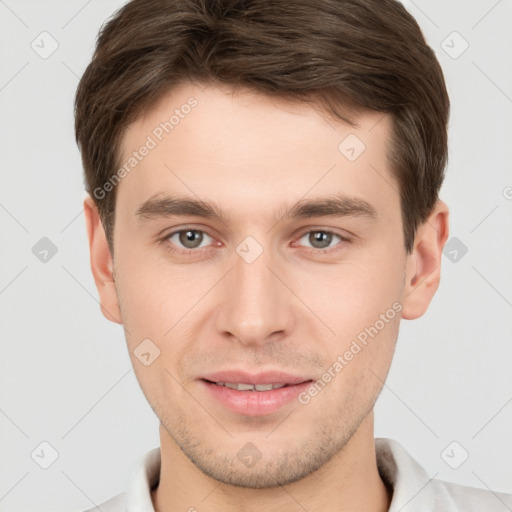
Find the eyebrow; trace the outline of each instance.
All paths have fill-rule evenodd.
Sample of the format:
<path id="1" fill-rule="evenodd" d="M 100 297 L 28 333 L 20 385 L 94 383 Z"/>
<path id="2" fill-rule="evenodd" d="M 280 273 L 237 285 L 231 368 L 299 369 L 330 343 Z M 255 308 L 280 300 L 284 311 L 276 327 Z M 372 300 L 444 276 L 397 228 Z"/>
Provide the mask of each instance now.
<path id="1" fill-rule="evenodd" d="M 140 218 L 150 219 L 157 218 L 163 218 L 173 216 L 197 216 L 206 218 L 219 220 L 225 224 L 228 220 L 226 216 L 214 203 L 206 201 L 180 197 L 160 196 L 155 196 L 144 202 L 137 210 L 135 215 Z"/>
<path id="2" fill-rule="evenodd" d="M 362 199 L 339 195 L 330 197 L 308 200 L 301 200 L 285 213 L 276 219 L 276 223 L 284 219 L 299 219 L 328 216 L 333 217 L 344 217 L 351 216 L 373 218 L 377 218 L 377 212 L 373 206 Z M 197 216 L 209 219 L 217 220 L 227 225 L 229 217 L 213 202 L 181 197 L 162 196 L 158 195 L 147 200 L 138 208 L 135 215 L 142 219 L 164 218 L 174 216 Z"/>
<path id="3" fill-rule="evenodd" d="M 373 218 L 377 218 L 377 211 L 372 205 L 362 199 L 344 196 L 335 196 L 322 199 L 312 200 L 302 200 L 298 202 L 285 214 L 283 218 L 306 218 L 326 216 L 334 216 L 338 217 L 351 216 L 359 216 Z"/>

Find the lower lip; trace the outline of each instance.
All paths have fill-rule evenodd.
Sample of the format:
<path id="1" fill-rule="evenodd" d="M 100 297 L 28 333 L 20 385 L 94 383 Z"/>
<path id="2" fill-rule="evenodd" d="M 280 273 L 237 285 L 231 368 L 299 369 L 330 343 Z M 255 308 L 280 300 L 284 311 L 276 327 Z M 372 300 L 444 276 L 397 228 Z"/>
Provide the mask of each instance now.
<path id="1" fill-rule="evenodd" d="M 200 382 L 212 396 L 222 404 L 226 408 L 237 413 L 249 416 L 259 416 L 273 413 L 296 398 L 298 394 L 305 390 L 310 386 L 312 381 L 309 381 L 268 391 L 240 391 L 223 386 L 218 385 L 201 379 Z"/>

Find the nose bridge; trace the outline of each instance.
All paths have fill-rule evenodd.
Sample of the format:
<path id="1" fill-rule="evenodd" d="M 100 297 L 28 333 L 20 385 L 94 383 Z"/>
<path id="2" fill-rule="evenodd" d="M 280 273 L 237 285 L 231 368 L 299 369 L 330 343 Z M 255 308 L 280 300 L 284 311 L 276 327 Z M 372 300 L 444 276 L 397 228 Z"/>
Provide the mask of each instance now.
<path id="1" fill-rule="evenodd" d="M 238 246 L 233 259 L 233 270 L 229 274 L 227 296 L 227 300 L 221 304 L 221 310 L 218 316 L 218 328 L 222 332 L 231 334 L 244 344 L 264 343 L 269 340 L 270 335 L 288 331 L 292 317 L 289 300 L 286 299 L 286 289 L 270 269 L 276 267 L 276 259 L 269 250 L 265 250 L 250 237 Z"/>

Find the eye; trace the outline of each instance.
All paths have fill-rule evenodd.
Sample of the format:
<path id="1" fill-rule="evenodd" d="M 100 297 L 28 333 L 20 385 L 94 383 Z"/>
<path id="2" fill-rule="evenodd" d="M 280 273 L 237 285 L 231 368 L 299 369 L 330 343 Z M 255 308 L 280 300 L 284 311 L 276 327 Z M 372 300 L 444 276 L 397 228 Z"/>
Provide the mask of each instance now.
<path id="1" fill-rule="evenodd" d="M 185 229 L 174 232 L 167 236 L 165 239 L 181 248 L 188 250 L 192 250 L 204 247 L 210 244 L 213 238 L 203 231 L 192 229 Z"/>
<path id="2" fill-rule="evenodd" d="M 329 231 L 323 230 L 313 230 L 315 231 L 310 231 L 302 235 L 299 240 L 299 244 L 301 242 L 308 247 L 321 250 L 330 248 L 333 241 L 336 241 L 336 238 L 339 242 L 348 241 L 340 235 L 334 233 Z"/>

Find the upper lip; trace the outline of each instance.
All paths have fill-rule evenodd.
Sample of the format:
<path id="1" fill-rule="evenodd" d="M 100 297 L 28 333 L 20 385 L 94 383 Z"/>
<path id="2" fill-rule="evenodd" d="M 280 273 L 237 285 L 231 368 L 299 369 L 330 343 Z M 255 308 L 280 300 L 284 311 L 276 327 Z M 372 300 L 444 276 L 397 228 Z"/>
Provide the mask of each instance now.
<path id="1" fill-rule="evenodd" d="M 295 375 L 281 371 L 272 370 L 256 373 L 251 373 L 240 370 L 225 370 L 204 375 L 199 378 L 201 379 L 216 382 L 240 383 L 257 385 L 260 384 L 297 384 L 312 380 L 306 377 Z"/>

